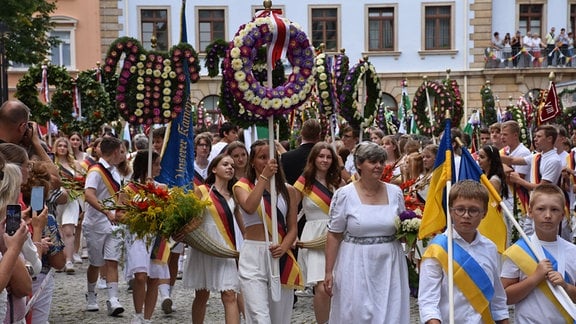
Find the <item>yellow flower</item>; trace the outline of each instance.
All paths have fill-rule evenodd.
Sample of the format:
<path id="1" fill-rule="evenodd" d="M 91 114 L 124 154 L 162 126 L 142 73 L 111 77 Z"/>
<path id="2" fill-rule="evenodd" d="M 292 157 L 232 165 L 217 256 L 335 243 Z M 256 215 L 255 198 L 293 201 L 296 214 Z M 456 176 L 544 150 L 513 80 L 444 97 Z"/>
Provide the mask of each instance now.
<path id="1" fill-rule="evenodd" d="M 319 76 L 319 79 L 323 81 L 326 81 L 327 79 L 327 74 L 323 73 L 322 72 Z"/>
<path id="2" fill-rule="evenodd" d="M 142 54 L 139 56 L 139 61 L 146 61 L 146 55 Z M 139 63 L 137 64 L 141 64 L 143 63 Z"/>
<path id="3" fill-rule="evenodd" d="M 139 84 L 143 84 L 144 82 L 144 78 L 142 77 L 138 77 L 137 80 L 138 85 Z"/>
<path id="4" fill-rule="evenodd" d="M 166 109 L 170 109 L 170 104 L 168 102 L 164 102 L 162 105 L 162 108 L 166 110 Z"/>
<path id="5" fill-rule="evenodd" d="M 167 67 L 171 65 L 171 60 L 169 59 L 164 59 L 163 63 L 165 67 Z"/>
<path id="6" fill-rule="evenodd" d="M 163 96 L 163 101 L 167 103 L 169 103 L 171 101 L 171 97 L 169 96 Z"/>
<path id="7" fill-rule="evenodd" d="M 166 118 L 169 118 L 171 116 L 171 112 L 170 110 L 166 110 L 163 112 L 163 116 Z"/>
<path id="8" fill-rule="evenodd" d="M 324 73 L 325 71 L 325 70 L 324 66 L 321 65 L 316 67 L 316 71 L 319 73 Z M 322 64 L 324 63 L 320 63 L 318 64 Z M 321 61 L 323 60 L 318 60 Z"/>
<path id="9" fill-rule="evenodd" d="M 327 83 L 325 82 L 321 82 L 319 85 L 320 90 L 326 90 L 328 87 Z"/>
<path id="10" fill-rule="evenodd" d="M 152 75 L 152 69 L 148 68 L 147 70 L 146 68 L 146 74 L 148 75 Z"/>
<path id="11" fill-rule="evenodd" d="M 134 112 L 135 115 L 137 116 L 141 116 L 143 113 L 144 112 L 140 109 L 136 109 Z"/>
<path id="12" fill-rule="evenodd" d="M 169 80 L 165 80 L 164 83 L 164 87 L 168 88 L 171 87 L 171 81 Z"/>
<path id="13" fill-rule="evenodd" d="M 145 87 L 143 84 L 138 84 L 137 87 L 136 87 L 138 91 L 143 91 Z"/>
<path id="14" fill-rule="evenodd" d="M 144 95 L 140 93 L 136 94 L 136 99 L 138 100 L 142 100 L 144 99 Z"/>
<path id="15" fill-rule="evenodd" d="M 136 66 L 131 66 L 130 69 L 130 73 L 132 73 L 132 74 L 136 72 L 137 69 Z"/>
<path id="16" fill-rule="evenodd" d="M 154 70 L 153 72 L 153 76 L 157 78 L 161 76 L 161 72 L 158 70 Z"/>
<path id="17" fill-rule="evenodd" d="M 169 88 L 165 88 L 163 91 L 163 95 L 167 96 L 171 94 L 171 90 Z"/>

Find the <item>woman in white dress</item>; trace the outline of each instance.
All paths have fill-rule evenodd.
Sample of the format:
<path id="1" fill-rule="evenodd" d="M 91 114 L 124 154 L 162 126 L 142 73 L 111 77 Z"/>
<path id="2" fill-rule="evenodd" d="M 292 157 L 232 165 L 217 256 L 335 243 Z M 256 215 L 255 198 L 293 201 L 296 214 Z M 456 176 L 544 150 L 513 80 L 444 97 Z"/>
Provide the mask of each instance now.
<path id="1" fill-rule="evenodd" d="M 134 278 L 132 294 L 135 312 L 133 319 L 131 323 L 149 323 L 154 311 L 158 296 L 158 290 L 159 280 L 169 278 L 168 266 L 165 262 L 161 262 L 161 255 L 152 256 L 153 246 L 148 247 L 144 239 L 137 239 L 132 233 L 127 233 L 126 238 L 126 249 L 127 249 L 125 271 L 127 281 Z M 141 186 L 150 181 L 156 176 L 160 174 L 161 169 L 159 153 L 152 152 L 152 175 L 148 176 L 147 172 L 148 168 L 148 150 L 138 151 L 133 161 L 133 182 L 129 182 L 123 190 L 136 193 L 143 188 Z M 165 185 L 154 182 L 157 187 Z M 160 246 L 162 242 L 152 241 Z"/>
<path id="2" fill-rule="evenodd" d="M 239 323 L 240 319 L 236 296 L 240 289 L 236 260 L 231 258 L 222 258 L 208 255 L 189 246 L 183 273 L 183 280 L 185 287 L 195 289 L 195 295 L 192 307 L 192 323 L 204 323 L 207 302 L 211 291 L 220 292 L 225 314 L 225 320 L 226 324 Z M 216 243 L 236 251 L 238 238 L 236 238 L 237 233 L 241 233 L 236 217 L 236 205 L 232 193 L 232 187 L 234 183 L 234 162 L 231 156 L 222 154 L 215 157 L 208 167 L 208 174 L 205 184 L 196 187 L 195 192 L 199 198 L 210 201 L 211 205 L 204 210 L 204 220 L 201 227 Z"/>
<path id="3" fill-rule="evenodd" d="M 338 189 L 332 198 L 326 248 L 325 289 L 331 297 L 330 323 L 392 323 L 402 324 L 410 322 L 410 307 L 407 265 L 401 244 L 396 239 L 395 217 L 405 210 L 402 192 L 399 187 L 379 181 L 387 158 L 384 149 L 374 143 L 366 142 L 357 145 L 354 156 L 355 164 L 361 179 Z"/>
<path id="4" fill-rule="evenodd" d="M 66 257 L 65 271 L 69 274 L 75 274 L 74 262 L 75 244 L 75 231 L 79 220 L 80 210 L 80 201 L 78 196 L 73 198 L 69 196 L 68 202 L 57 206 L 56 215 L 58 222 L 61 225 L 60 230 L 63 241 L 65 245 L 64 250 L 64 254 Z M 78 177 L 82 177 L 82 168 L 80 164 L 74 157 L 74 152 L 70 141 L 65 137 L 61 137 L 55 140 L 53 147 L 54 157 L 54 161 L 59 168 L 61 178 L 71 181 L 75 181 Z"/>
<path id="5" fill-rule="evenodd" d="M 328 213 L 333 192 L 342 184 L 338 159 L 332 146 L 325 142 L 318 142 L 311 150 L 303 173 L 293 186 L 300 192 L 300 198 L 302 202 L 302 210 L 306 218 L 306 222 L 300 240 L 304 242 L 317 239 L 326 235 L 329 217 Z M 305 285 L 314 287 L 314 307 L 315 315 L 317 323 L 327 323 L 330 309 L 330 298 L 324 289 L 325 254 L 323 249 L 310 249 L 302 248 L 298 255 L 298 262 L 301 268 Z"/>

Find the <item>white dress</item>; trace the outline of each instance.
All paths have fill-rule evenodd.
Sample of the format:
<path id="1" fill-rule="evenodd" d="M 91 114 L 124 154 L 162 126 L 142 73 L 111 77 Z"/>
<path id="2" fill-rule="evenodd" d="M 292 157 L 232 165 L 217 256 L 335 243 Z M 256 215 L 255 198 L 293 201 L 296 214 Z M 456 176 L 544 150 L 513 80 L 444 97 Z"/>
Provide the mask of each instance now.
<path id="1" fill-rule="evenodd" d="M 184 286 L 190 289 L 204 289 L 215 292 L 220 292 L 228 290 L 233 290 L 239 293 L 240 287 L 237 266 L 234 258 L 221 258 L 208 255 L 201 252 L 189 246 L 187 252 L 186 259 L 184 264 L 183 279 Z M 204 220 L 201 227 L 211 239 L 223 246 L 228 246 L 225 240 L 222 236 L 209 210 L 205 208 L 204 215 Z M 231 198 L 226 201 L 231 211 L 234 211 L 235 204 L 233 199 Z M 237 223 L 234 218 L 235 233 L 240 233 Z M 236 242 L 239 241 L 237 237 Z"/>
<path id="2" fill-rule="evenodd" d="M 310 286 L 314 286 L 319 282 L 324 281 L 325 271 L 325 256 L 324 249 L 301 249 L 298 254 L 298 263 L 300 266 L 303 276 L 304 282 Z M 300 240 L 304 242 L 312 240 L 326 234 L 329 217 L 321 208 L 308 197 L 305 195 L 302 201 L 302 206 L 304 213 L 306 216 L 306 221 Z"/>
<path id="3" fill-rule="evenodd" d="M 390 323 L 401 324 L 410 322 L 410 306 L 407 263 L 400 243 L 394 239 L 390 242 L 369 244 L 368 241 L 395 235 L 396 230 L 394 218 L 405 209 L 402 191 L 396 185 L 386 184 L 389 205 L 366 205 L 361 202 L 353 183 L 336 191 L 331 203 L 330 211 L 329 232 L 344 233 L 345 237 L 353 237 L 349 240 L 344 239 L 340 245 L 334 269 L 333 296 L 331 300 L 330 323 Z M 353 243 L 355 239 L 364 244 Z"/>

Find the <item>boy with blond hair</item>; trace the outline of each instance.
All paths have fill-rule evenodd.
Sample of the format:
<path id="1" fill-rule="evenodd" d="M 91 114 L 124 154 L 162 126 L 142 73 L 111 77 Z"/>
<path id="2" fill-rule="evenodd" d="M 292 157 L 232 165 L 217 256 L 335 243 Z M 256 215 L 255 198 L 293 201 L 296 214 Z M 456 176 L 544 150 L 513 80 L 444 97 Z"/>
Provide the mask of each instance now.
<path id="1" fill-rule="evenodd" d="M 539 242 L 543 249 L 546 258 L 538 262 L 525 241 L 522 238 L 504 252 L 505 257 L 501 273 L 501 279 L 507 295 L 508 304 L 515 305 L 515 323 L 572 323 L 573 321 L 570 316 L 562 307 L 552 294 L 545 280 L 549 281 L 555 286 L 560 286 L 565 289 L 572 301 L 576 301 L 576 287 L 573 282 L 576 277 L 576 261 L 573 256 L 576 255 L 576 246 L 558 236 L 559 227 L 564 217 L 565 196 L 562 190 L 554 184 L 543 183 L 536 187 L 531 194 L 528 213 L 533 220 L 535 233 L 528 238 L 533 242 Z"/>

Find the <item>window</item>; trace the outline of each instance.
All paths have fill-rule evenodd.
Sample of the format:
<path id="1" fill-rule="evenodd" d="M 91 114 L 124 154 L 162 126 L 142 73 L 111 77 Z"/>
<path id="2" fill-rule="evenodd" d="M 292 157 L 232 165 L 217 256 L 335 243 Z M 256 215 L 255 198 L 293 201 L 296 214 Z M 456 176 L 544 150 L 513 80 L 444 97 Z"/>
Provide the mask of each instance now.
<path id="1" fill-rule="evenodd" d="M 543 35 L 541 28 L 542 28 L 542 20 L 543 4 L 519 4 L 519 29 L 523 36 L 529 31 Z"/>
<path id="2" fill-rule="evenodd" d="M 570 7 L 570 21 L 569 26 L 571 31 L 576 31 L 576 4 L 571 4 Z"/>
<path id="3" fill-rule="evenodd" d="M 199 47 L 200 51 L 205 52 L 206 47 L 215 40 L 220 39 L 226 40 L 225 29 L 226 31 L 225 22 L 225 11 L 222 9 L 216 9 L 212 10 L 204 9 L 199 9 L 198 12 L 198 31 Z"/>
<path id="4" fill-rule="evenodd" d="M 169 41 L 168 20 L 168 9 L 140 9 L 141 39 L 144 47 L 148 50 L 152 50 L 152 41 L 151 43 L 152 36 L 155 36 L 157 40 L 157 45 L 156 50 L 163 51 L 167 51 L 170 43 Z"/>
<path id="5" fill-rule="evenodd" d="M 394 30 L 394 24 L 395 12 L 394 8 L 391 7 L 387 8 L 368 8 L 368 51 L 393 51 L 395 47 L 394 37 L 395 39 Z"/>
<path id="6" fill-rule="evenodd" d="M 218 123 L 218 119 L 220 115 L 220 112 L 218 108 L 219 96 L 215 95 L 208 95 L 201 100 L 204 110 L 204 117 L 207 124 L 214 124 Z"/>
<path id="7" fill-rule="evenodd" d="M 63 31 L 53 30 L 50 34 L 60 40 L 60 44 L 52 47 L 50 51 L 50 60 L 53 65 L 58 65 L 68 67 L 72 67 L 71 38 L 71 31 Z"/>
<path id="8" fill-rule="evenodd" d="M 312 38 L 312 43 L 314 47 L 319 47 L 322 42 L 325 46 L 325 50 L 334 52 L 338 50 L 338 8 L 311 8 L 311 24 L 312 28 L 311 32 Z"/>
<path id="9" fill-rule="evenodd" d="M 452 27 L 452 13 L 451 15 L 452 8 L 448 5 L 442 6 L 430 5 L 425 7 L 425 41 L 424 39 L 425 50 L 448 50 L 452 48 L 452 37 L 451 33 Z"/>

